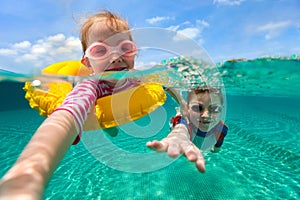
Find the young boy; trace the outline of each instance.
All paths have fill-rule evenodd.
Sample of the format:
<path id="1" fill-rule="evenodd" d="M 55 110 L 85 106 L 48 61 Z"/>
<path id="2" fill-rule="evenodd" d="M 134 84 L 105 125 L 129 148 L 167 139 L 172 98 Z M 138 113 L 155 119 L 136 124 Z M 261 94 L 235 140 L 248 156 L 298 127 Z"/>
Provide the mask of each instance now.
<path id="1" fill-rule="evenodd" d="M 228 128 L 221 120 L 224 103 L 221 91 L 219 89 L 208 87 L 198 87 L 189 92 L 186 103 L 181 99 L 177 97 L 182 109 L 182 115 L 178 111 L 176 116 L 171 119 L 173 129 L 168 136 L 160 141 L 155 140 L 147 143 L 148 147 L 157 151 L 166 151 L 170 156 L 176 157 L 183 152 L 186 155 L 189 161 L 195 162 L 199 171 L 205 171 L 205 169 L 201 162 L 205 162 L 200 152 L 209 148 L 214 152 L 218 152 L 223 143 L 224 138 L 227 134 Z M 173 94 L 172 96 L 179 96 L 176 90 L 170 90 L 169 93 Z"/>
<path id="2" fill-rule="evenodd" d="M 222 94 L 220 90 L 215 88 L 204 87 L 202 88 L 197 88 L 192 91 L 188 93 L 188 97 L 187 110 L 188 115 L 186 120 L 180 116 L 181 115 L 172 118 L 173 127 L 180 123 L 185 124 L 188 129 L 190 129 L 191 139 L 197 139 L 197 137 L 203 137 L 201 138 L 209 137 L 213 134 L 216 142 L 215 144 L 207 144 L 201 147 L 202 150 L 206 150 L 208 145 L 210 145 L 213 152 L 218 152 L 223 144 L 224 138 L 227 134 L 228 128 L 221 119 L 223 109 L 224 105 Z M 199 143 L 197 146 L 200 147 Z"/>

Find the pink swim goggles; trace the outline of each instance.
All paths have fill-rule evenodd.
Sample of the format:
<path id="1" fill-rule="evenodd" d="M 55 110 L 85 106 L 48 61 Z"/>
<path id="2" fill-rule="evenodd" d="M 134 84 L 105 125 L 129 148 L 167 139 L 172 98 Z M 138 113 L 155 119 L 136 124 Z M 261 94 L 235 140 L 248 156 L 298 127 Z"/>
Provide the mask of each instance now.
<path id="1" fill-rule="evenodd" d="M 85 53 L 85 57 L 96 60 L 105 59 L 110 55 L 113 53 L 118 53 L 122 56 L 126 56 L 127 57 L 135 55 L 137 51 L 137 47 L 136 47 L 135 43 L 129 40 L 125 40 L 121 42 L 116 46 L 111 46 L 104 44 L 106 43 L 98 42 L 93 43 L 86 49 Z"/>

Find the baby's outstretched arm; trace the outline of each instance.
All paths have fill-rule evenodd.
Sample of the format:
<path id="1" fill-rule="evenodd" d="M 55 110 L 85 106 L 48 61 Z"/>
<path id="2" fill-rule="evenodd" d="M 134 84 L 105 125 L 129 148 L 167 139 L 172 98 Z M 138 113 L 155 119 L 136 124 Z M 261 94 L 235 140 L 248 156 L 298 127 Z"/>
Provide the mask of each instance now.
<path id="1" fill-rule="evenodd" d="M 188 130 L 184 124 L 177 124 L 171 132 L 167 137 L 159 141 L 157 140 L 147 142 L 146 146 L 158 152 L 167 152 L 170 157 L 177 157 L 181 154 L 185 155 L 189 161 L 194 162 L 195 162 L 197 169 L 201 172 L 205 172 L 205 161 L 199 148 L 194 144 L 190 141 L 190 135 L 188 131 Z"/>
<path id="2" fill-rule="evenodd" d="M 46 185 L 51 176 L 64 155 L 77 136 L 81 133 L 83 124 L 86 118 L 87 113 L 91 106 L 94 105 L 96 99 L 99 94 L 98 82 L 94 80 L 88 80 L 76 85 L 76 86 L 67 97 L 62 105 L 55 111 L 43 122 L 29 142 L 14 165 L 10 169 L 2 178 L 0 182 L 0 199 L 41 199 Z"/>
<path id="3" fill-rule="evenodd" d="M 61 112 L 56 112 L 49 116 L 38 129 L 14 165 L 4 176 L 0 182 L 0 199 L 41 199 L 44 191 L 44 188 L 49 178 L 66 152 L 69 147 L 75 139 L 77 135 L 73 116 L 68 111 L 59 111 Z"/>

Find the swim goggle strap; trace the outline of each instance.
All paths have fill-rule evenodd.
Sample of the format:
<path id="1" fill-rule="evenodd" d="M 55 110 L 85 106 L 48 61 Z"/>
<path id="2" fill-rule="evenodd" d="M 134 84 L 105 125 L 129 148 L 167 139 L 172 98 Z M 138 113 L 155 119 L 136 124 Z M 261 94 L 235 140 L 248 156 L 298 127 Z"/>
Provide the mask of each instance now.
<path id="1" fill-rule="evenodd" d="M 85 53 L 85 57 L 96 60 L 105 59 L 110 55 L 113 53 L 118 53 L 122 56 L 130 57 L 131 56 L 135 55 L 137 51 L 137 47 L 136 47 L 135 43 L 129 40 L 125 40 L 121 42 L 116 46 L 111 46 L 104 44 L 106 43 L 98 42 L 93 43 L 86 49 Z"/>

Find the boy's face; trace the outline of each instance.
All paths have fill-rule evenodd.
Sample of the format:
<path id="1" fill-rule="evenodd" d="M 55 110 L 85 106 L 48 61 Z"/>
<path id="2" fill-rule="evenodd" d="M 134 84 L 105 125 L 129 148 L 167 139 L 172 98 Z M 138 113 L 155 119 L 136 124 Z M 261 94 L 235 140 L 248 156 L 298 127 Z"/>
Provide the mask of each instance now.
<path id="1" fill-rule="evenodd" d="M 204 91 L 204 92 L 196 94 L 195 93 L 191 94 L 189 99 L 188 106 L 188 111 L 190 120 L 194 126 L 205 132 L 209 131 L 220 122 L 221 118 L 222 110 L 222 102 L 219 95 L 214 93 L 209 93 L 208 91 Z"/>
<path id="2" fill-rule="evenodd" d="M 90 68 L 93 72 L 95 74 L 101 73 L 107 71 L 117 71 L 128 70 L 133 69 L 134 65 L 134 55 L 126 56 L 115 50 L 114 47 L 118 47 L 120 43 L 126 40 L 130 40 L 130 37 L 128 33 L 117 33 L 113 31 L 108 28 L 105 21 L 101 21 L 94 23 L 91 27 L 89 31 L 89 35 L 87 39 L 87 47 L 89 47 L 96 42 L 104 43 L 105 48 L 110 51 L 111 49 L 111 53 L 107 53 L 109 54 L 103 58 L 99 59 L 94 59 L 86 57 L 82 60 L 83 64 Z"/>

